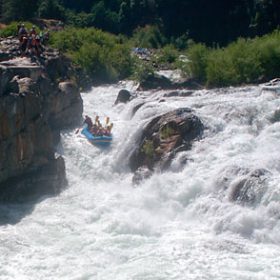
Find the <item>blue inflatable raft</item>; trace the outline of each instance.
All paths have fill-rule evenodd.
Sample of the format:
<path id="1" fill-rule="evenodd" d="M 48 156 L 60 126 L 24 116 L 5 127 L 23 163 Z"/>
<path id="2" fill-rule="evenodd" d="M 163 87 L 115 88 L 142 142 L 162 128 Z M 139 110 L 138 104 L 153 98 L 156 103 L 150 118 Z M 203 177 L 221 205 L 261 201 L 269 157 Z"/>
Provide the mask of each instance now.
<path id="1" fill-rule="evenodd" d="M 109 146 L 112 141 L 113 137 L 111 136 L 96 136 L 91 133 L 86 126 L 86 127 L 83 128 L 81 132 L 91 143 L 100 146 Z"/>

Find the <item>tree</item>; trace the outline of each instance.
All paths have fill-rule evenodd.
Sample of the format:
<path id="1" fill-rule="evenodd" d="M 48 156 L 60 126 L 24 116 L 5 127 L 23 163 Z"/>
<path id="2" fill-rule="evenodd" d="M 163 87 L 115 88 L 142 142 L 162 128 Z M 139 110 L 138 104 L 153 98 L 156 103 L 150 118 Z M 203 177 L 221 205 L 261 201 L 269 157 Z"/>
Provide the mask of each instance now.
<path id="1" fill-rule="evenodd" d="M 3 0 L 5 1 L 1 1 L 1 9 L 2 13 L 1 14 L 1 18 L 6 22 L 14 20 L 27 20 L 31 18 L 35 15 L 37 7 L 38 1 L 39 0 L 31 0 L 27 1 L 17 0 Z"/>
<path id="2" fill-rule="evenodd" d="M 38 16 L 44 18 L 50 18 L 63 19 L 65 11 L 63 7 L 59 4 L 58 0 L 41 0 L 39 4 L 38 11 Z"/>

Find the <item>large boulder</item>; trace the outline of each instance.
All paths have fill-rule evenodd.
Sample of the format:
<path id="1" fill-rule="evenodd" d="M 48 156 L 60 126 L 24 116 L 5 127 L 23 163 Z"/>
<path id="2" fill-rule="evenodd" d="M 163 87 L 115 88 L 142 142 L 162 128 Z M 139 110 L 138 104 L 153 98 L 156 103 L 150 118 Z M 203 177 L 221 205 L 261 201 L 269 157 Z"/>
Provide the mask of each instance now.
<path id="1" fill-rule="evenodd" d="M 130 92 L 131 91 L 125 90 L 127 89 L 123 89 L 119 91 L 117 98 L 115 102 L 115 106 L 116 105 L 119 103 L 126 103 L 130 100 L 132 96 Z"/>
<path id="2" fill-rule="evenodd" d="M 173 82 L 168 78 L 162 75 L 157 74 L 155 73 L 156 74 L 151 74 L 149 75 L 140 83 L 139 88 L 141 90 L 160 89 L 169 89 L 174 88 L 173 86 Z"/>
<path id="3" fill-rule="evenodd" d="M 65 81 L 58 84 L 58 91 L 52 97 L 52 103 L 50 107 L 51 116 L 50 121 L 52 127 L 58 128 L 63 129 L 61 128 L 74 127 L 81 123 L 81 113 L 83 110 L 83 102 L 76 84 L 71 81 Z"/>
<path id="4" fill-rule="evenodd" d="M 191 89 L 199 89 L 203 88 L 203 86 L 199 84 L 196 80 L 191 78 L 187 78 L 175 80 L 171 77 L 166 76 L 159 73 L 152 73 L 148 75 L 147 76 L 147 77 L 141 81 L 139 85 L 138 90 L 142 90 L 161 89 L 167 89 L 165 90 L 172 89 L 178 89 L 182 88 L 182 89 L 186 88 Z"/>
<path id="5" fill-rule="evenodd" d="M 172 160 L 177 153 L 191 148 L 193 142 L 201 137 L 203 130 L 203 125 L 199 118 L 193 114 L 191 110 L 187 108 L 181 108 L 157 117 L 156 117 L 149 122 L 144 129 L 138 144 L 133 151 L 130 157 L 129 161 L 132 171 L 135 171 L 140 168 L 146 167 L 150 170 L 154 170 L 156 168 L 163 170 L 169 167 Z"/>

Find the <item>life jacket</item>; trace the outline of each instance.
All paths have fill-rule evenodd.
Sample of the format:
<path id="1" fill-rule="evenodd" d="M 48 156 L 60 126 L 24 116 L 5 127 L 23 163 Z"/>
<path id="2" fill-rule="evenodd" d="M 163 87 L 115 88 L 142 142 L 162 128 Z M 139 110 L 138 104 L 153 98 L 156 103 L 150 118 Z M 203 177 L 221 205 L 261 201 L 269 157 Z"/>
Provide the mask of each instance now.
<path id="1" fill-rule="evenodd" d="M 31 46 L 34 47 L 37 45 L 36 38 L 33 38 L 32 36 L 31 41 Z"/>
<path id="2" fill-rule="evenodd" d="M 28 33 L 27 32 L 25 28 L 23 27 L 22 26 L 19 30 L 18 34 L 20 35 L 24 35 Z"/>
<path id="3" fill-rule="evenodd" d="M 31 35 L 29 36 L 36 35 L 37 34 L 35 29 L 31 29 L 29 34 Z"/>
<path id="4" fill-rule="evenodd" d="M 20 42 L 24 41 L 23 40 L 23 37 L 27 35 L 27 32 L 25 28 L 23 27 L 22 26 L 19 30 L 18 34 Z"/>

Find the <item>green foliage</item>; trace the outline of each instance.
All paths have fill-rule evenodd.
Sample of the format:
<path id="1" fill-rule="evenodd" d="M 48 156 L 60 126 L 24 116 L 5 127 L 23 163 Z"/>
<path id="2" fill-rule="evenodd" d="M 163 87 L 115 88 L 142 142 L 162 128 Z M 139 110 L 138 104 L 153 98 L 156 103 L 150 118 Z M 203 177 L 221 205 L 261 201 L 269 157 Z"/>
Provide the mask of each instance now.
<path id="1" fill-rule="evenodd" d="M 190 40 L 187 34 L 184 34 L 172 40 L 173 45 L 179 50 L 183 50 L 187 48 L 189 45 L 191 38 Z"/>
<path id="2" fill-rule="evenodd" d="M 254 39 L 240 39 L 224 48 L 216 48 L 210 49 L 200 44 L 196 44 L 189 48 L 187 54 L 190 62 L 183 63 L 186 72 L 192 77 L 204 82 L 209 86 L 225 86 L 256 82 L 260 79 L 270 80 L 269 79 L 280 76 L 280 47 L 279 43 L 280 39 L 280 33 L 276 30 L 274 33 L 261 37 L 257 37 Z"/>
<path id="3" fill-rule="evenodd" d="M 64 19 L 65 15 L 65 9 L 62 5 L 61 6 L 57 0 L 40 0 L 39 3 L 37 11 L 39 17 L 45 18 L 49 18 Z"/>
<path id="4" fill-rule="evenodd" d="M 108 56 L 110 63 L 111 61 L 112 69 L 114 69 L 115 70 L 117 74 L 116 79 L 122 79 L 126 78 L 132 74 L 133 66 L 134 61 L 131 55 L 131 51 L 129 46 L 127 45 L 120 44 L 116 44 L 110 52 Z"/>
<path id="5" fill-rule="evenodd" d="M 267 79 L 271 79 L 275 77 L 279 77 L 280 73 L 280 43 L 279 45 L 280 39 L 280 33 L 279 31 L 275 31 L 274 33 L 267 35 L 257 39 L 256 42 L 256 48 L 259 48 L 260 62 L 264 70 L 264 75 Z"/>
<path id="6" fill-rule="evenodd" d="M 141 28 L 137 28 L 134 32 L 132 38 L 133 44 L 138 47 L 145 48 L 159 48 L 163 46 L 166 42 L 165 38 L 157 26 L 152 26 L 148 25 L 146 26 Z"/>
<path id="7" fill-rule="evenodd" d="M 145 140 L 144 144 L 143 145 L 141 150 L 147 157 L 152 158 L 153 158 L 155 150 L 154 149 L 153 141 L 151 140 Z"/>
<path id="8" fill-rule="evenodd" d="M 144 80 L 152 74 L 154 70 L 151 63 L 134 63 L 135 58 L 130 57 L 130 47 L 137 47 L 157 49 L 162 48 L 154 63 L 178 64 L 187 76 L 200 80 L 210 86 L 225 86 L 258 81 L 260 79 L 269 79 L 280 75 L 280 36 L 278 31 L 268 35 L 250 40 L 240 39 L 233 43 L 229 43 L 239 37 L 251 37 L 265 34 L 279 27 L 280 17 L 280 0 L 230 0 L 226 1 L 216 0 L 187 1 L 183 0 L 166 1 L 158 0 L 149 1 L 137 0 L 90 0 L 86 1 L 64 0 L 0 0 L 0 14 L 2 22 L 8 22 L 18 20 L 29 20 L 37 16 L 62 20 L 69 24 L 81 28 L 93 26 L 117 34 L 134 35 L 129 43 L 124 36 L 114 36 L 93 28 L 80 29 L 74 28 L 67 28 L 62 32 L 52 34 L 51 39 L 52 45 L 58 48 L 74 59 L 75 63 L 84 68 L 88 74 L 105 81 L 111 81 L 129 76 L 134 66 L 137 80 Z M 0 31 L 0 36 L 9 36 L 16 35 L 17 29 L 16 22 L 12 22 L 8 27 Z M 176 49 L 187 51 L 187 60 L 177 60 L 178 53 Z M 213 45 L 229 46 L 223 48 L 217 47 L 211 49 L 206 46 Z M 195 44 L 192 39 L 206 44 Z M 32 24 L 26 24 L 28 30 Z"/>
<path id="9" fill-rule="evenodd" d="M 232 84 L 236 84 L 237 82 L 237 76 L 236 69 L 234 69 L 233 64 L 232 58 L 228 56 L 227 55 L 224 50 L 225 49 L 217 49 L 217 50 L 210 52 L 207 58 L 207 65 L 206 67 L 207 77 L 206 81 L 208 86 L 228 86 Z"/>
<path id="10" fill-rule="evenodd" d="M 121 38 L 94 28 L 88 28 L 84 29 L 71 27 L 73 28 L 67 28 L 63 31 L 55 33 L 51 37 L 51 44 L 69 55 L 77 65 L 83 68 L 89 76 L 90 75 L 95 81 L 104 82 L 111 82 L 128 77 L 132 74 L 133 60 L 130 54 L 130 48 L 124 37 Z"/>
<path id="11" fill-rule="evenodd" d="M 155 70 L 151 63 L 143 61 L 137 58 L 135 58 L 135 61 L 133 70 L 133 74 L 132 78 L 136 80 L 136 81 L 143 82 L 148 78 L 154 75 Z"/>
<path id="12" fill-rule="evenodd" d="M 17 27 L 19 23 L 17 22 L 12 22 L 3 29 L 0 30 L 0 37 L 4 37 L 15 36 L 17 35 Z"/>
<path id="13" fill-rule="evenodd" d="M 78 27 L 95 27 L 115 34 L 122 33 L 130 36 L 137 27 L 144 31 L 136 38 L 139 47 L 150 47 L 157 48 L 162 46 L 168 42 L 173 44 L 181 51 L 189 46 L 187 42 L 190 37 L 197 42 L 203 42 L 208 45 L 219 43 L 222 47 L 240 37 L 260 36 L 271 32 L 280 25 L 280 0 L 229 0 L 225 1 L 217 0 L 175 0 L 171 1 L 155 0 L 89 0 L 85 1 L 67 0 L 0 0 L 0 15 L 2 23 L 18 20 L 29 20 L 35 17 L 63 20 L 67 24 L 72 24 Z M 147 29 L 142 26 L 153 26 L 155 30 Z M 160 32 L 155 31 L 157 28 Z"/>
<path id="14" fill-rule="evenodd" d="M 66 16 L 67 24 L 73 26 L 81 28 L 84 27 L 88 27 L 93 25 L 93 19 L 92 14 L 84 13 L 85 12 L 77 13 L 77 14 L 70 10 L 67 10 L 66 12 Z"/>
<path id="15" fill-rule="evenodd" d="M 174 135 L 175 131 L 173 128 L 167 125 L 163 127 L 160 130 L 160 138 L 163 140 L 167 139 L 173 135 Z"/>
<path id="16" fill-rule="evenodd" d="M 9 22 L 15 20 L 28 20 L 34 16 L 36 12 L 38 0 L 31 0 L 27 1 L 17 0 L 3 0 L 5 1 L 0 1 L 0 3 L 1 19 L 5 21 L 5 22 Z"/>
<path id="17" fill-rule="evenodd" d="M 206 74 L 207 58 L 209 54 L 209 50 L 205 45 L 201 44 L 193 44 L 188 50 L 187 55 L 190 62 L 186 62 L 186 66 L 185 71 L 187 71 L 187 74 L 192 77 L 197 79 L 203 82 L 206 81 Z"/>
<path id="18" fill-rule="evenodd" d="M 25 25 L 26 30 L 30 30 L 32 28 L 33 24 L 29 22 L 11 22 L 10 24 L 5 27 L 5 28 L 0 30 L 0 37 L 6 37 L 13 36 L 17 36 L 18 29 L 18 25 L 22 23 L 26 24 Z M 36 28 L 37 32 L 39 29 L 37 26 Z"/>
<path id="19" fill-rule="evenodd" d="M 171 64 L 175 63 L 179 55 L 179 51 L 172 45 L 171 44 L 167 45 L 162 48 L 158 57 L 157 60 L 158 63 L 166 63 Z"/>
<path id="20" fill-rule="evenodd" d="M 260 63 L 258 46 L 256 49 L 254 42 L 251 40 L 239 39 L 238 41 L 231 44 L 225 49 L 226 55 L 232 59 L 232 63 L 236 73 L 236 84 L 255 82 L 262 73 L 262 67 Z"/>
<path id="21" fill-rule="evenodd" d="M 208 86 L 224 86 L 235 85 L 245 83 L 255 82 L 263 73 L 263 69 L 260 62 L 260 58 L 259 51 L 255 48 L 255 44 L 250 40 L 239 39 L 237 42 L 230 44 L 227 48 L 221 49 L 216 49 L 212 50 L 208 58 L 206 71 L 207 81 Z"/>

